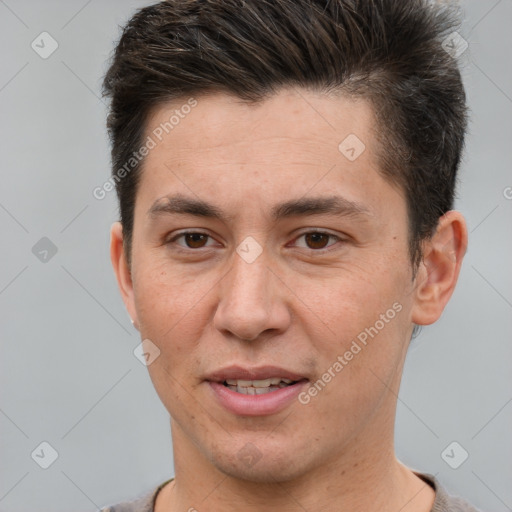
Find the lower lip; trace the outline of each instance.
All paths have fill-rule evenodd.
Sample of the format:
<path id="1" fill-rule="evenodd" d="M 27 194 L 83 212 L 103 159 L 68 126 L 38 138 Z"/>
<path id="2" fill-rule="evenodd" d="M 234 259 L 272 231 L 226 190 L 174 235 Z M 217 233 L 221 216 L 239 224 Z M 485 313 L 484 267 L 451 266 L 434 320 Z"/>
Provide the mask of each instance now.
<path id="1" fill-rule="evenodd" d="M 308 380 L 302 380 L 280 389 L 259 395 L 247 395 L 233 391 L 221 383 L 210 381 L 208 382 L 216 397 L 222 406 L 234 414 L 248 416 L 261 416 L 274 414 L 284 409 L 297 398 L 301 390 L 306 384 Z"/>

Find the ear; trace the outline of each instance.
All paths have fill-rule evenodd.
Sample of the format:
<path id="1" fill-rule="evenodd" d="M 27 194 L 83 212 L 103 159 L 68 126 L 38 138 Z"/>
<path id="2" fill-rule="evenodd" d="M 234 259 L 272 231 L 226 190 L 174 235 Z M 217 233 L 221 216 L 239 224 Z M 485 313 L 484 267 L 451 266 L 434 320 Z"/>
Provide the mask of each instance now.
<path id="1" fill-rule="evenodd" d="M 442 313 L 455 288 L 467 246 L 468 238 L 466 223 L 461 213 L 456 211 L 449 211 L 439 219 L 438 226 L 432 238 L 425 242 L 423 249 L 423 258 L 416 276 L 414 286 L 414 303 L 412 311 L 412 321 L 419 325 L 429 325 L 438 320 Z"/>
<path id="2" fill-rule="evenodd" d="M 121 222 L 116 222 L 111 226 L 110 251 L 111 260 L 117 280 L 119 289 L 124 303 L 135 328 L 139 330 L 139 326 L 137 316 L 134 299 L 133 286 L 131 272 L 126 259 L 125 251 L 123 245 L 123 230 Z"/>

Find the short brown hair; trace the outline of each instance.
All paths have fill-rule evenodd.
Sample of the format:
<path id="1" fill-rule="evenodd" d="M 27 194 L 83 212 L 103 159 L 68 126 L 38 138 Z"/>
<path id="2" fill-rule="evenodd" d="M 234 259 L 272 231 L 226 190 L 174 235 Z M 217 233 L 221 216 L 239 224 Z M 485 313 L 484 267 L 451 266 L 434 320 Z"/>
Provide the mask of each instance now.
<path id="1" fill-rule="evenodd" d="M 381 173 L 391 182 L 401 187 L 405 195 L 409 214 L 411 259 L 414 269 L 421 260 L 421 241 L 433 234 L 440 216 L 453 207 L 457 171 L 461 157 L 467 121 L 466 97 L 457 63 L 441 44 L 458 26 L 458 12 L 453 5 L 425 0 L 170 0 L 140 9 L 125 26 L 103 83 L 103 94 L 111 98 L 107 125 L 112 145 L 112 173 L 122 167 L 142 144 L 149 111 L 162 102 L 213 91 L 231 93 L 249 102 L 261 101 L 285 86 L 298 86 L 327 93 L 336 91 L 368 99 L 373 105 L 378 123 L 377 130 Z M 133 219 L 138 180 L 143 165 L 141 161 L 116 184 L 127 257 L 130 262 Z"/>

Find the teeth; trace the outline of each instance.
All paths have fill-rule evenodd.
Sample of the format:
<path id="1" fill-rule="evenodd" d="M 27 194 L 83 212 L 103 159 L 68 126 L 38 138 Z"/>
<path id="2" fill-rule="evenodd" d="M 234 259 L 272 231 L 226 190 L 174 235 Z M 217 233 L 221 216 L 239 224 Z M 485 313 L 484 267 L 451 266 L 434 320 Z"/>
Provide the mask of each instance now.
<path id="1" fill-rule="evenodd" d="M 274 379 L 256 380 L 252 381 L 252 386 L 255 388 L 265 388 L 270 386 L 271 385 L 276 385 L 279 383 L 279 379 Z"/>
<path id="2" fill-rule="evenodd" d="M 277 390 L 286 385 L 283 384 L 279 386 L 259 387 L 261 388 L 251 387 L 247 387 L 235 386 L 229 385 L 228 388 L 233 391 L 243 394 L 250 395 L 259 395 L 269 393 Z"/>
<path id="3" fill-rule="evenodd" d="M 225 382 L 230 390 L 243 394 L 250 395 L 259 395 L 275 391 L 285 387 L 295 381 L 289 379 L 276 377 L 262 380 L 249 380 L 227 379 Z"/>
<path id="4" fill-rule="evenodd" d="M 243 387 L 244 391 L 249 395 L 255 395 L 255 388 L 253 387 Z M 238 392 L 240 392 L 239 388 L 241 387 L 239 385 L 238 388 Z"/>
<path id="5" fill-rule="evenodd" d="M 229 386 L 235 386 L 245 388 L 267 388 L 270 386 L 278 386 L 282 383 L 289 384 L 293 382 L 292 380 L 284 378 L 268 378 L 270 379 L 258 380 L 245 380 L 231 379 L 227 379 L 226 382 Z"/>

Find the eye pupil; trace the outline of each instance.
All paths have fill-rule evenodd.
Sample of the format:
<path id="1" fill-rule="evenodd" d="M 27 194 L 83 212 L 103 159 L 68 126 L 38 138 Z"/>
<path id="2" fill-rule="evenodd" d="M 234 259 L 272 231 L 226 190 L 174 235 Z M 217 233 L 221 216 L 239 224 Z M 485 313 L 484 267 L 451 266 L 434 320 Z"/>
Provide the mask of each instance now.
<path id="1" fill-rule="evenodd" d="M 185 237 L 187 245 L 191 248 L 198 248 L 203 246 L 205 244 L 200 244 L 206 240 L 207 235 L 206 235 L 199 233 L 187 233 L 189 234 L 185 234 Z"/>
<path id="2" fill-rule="evenodd" d="M 321 249 L 325 247 L 327 243 L 329 237 L 330 236 L 322 233 L 309 233 L 305 235 L 306 242 L 310 248 L 317 249 Z M 326 243 L 322 243 L 322 238 L 323 240 Z"/>

